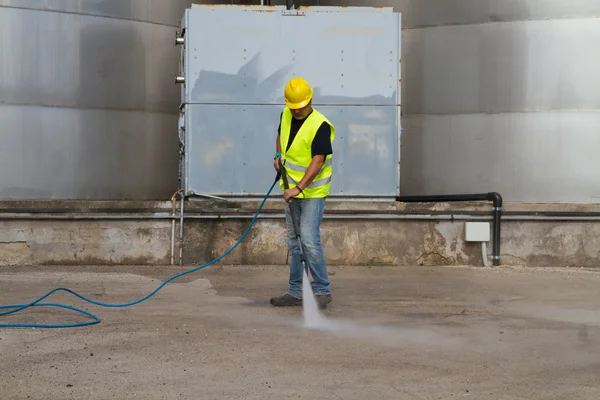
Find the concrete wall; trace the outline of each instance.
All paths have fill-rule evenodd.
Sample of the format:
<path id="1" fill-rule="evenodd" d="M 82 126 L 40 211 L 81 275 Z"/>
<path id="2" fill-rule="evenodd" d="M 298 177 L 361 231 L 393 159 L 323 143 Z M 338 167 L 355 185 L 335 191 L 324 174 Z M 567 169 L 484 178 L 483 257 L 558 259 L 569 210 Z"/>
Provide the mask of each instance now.
<path id="1" fill-rule="evenodd" d="M 23 264 L 73 264 L 77 265 L 100 264 L 168 264 L 170 232 L 170 223 L 166 222 L 133 221 L 127 222 L 99 221 L 2 221 L 0 225 L 0 265 Z"/>
<path id="2" fill-rule="evenodd" d="M 135 220 L 140 216 L 144 218 L 165 218 L 171 213 L 171 202 L 104 202 L 100 203 L 72 202 L 25 202 L 21 204 L 11 204 L 12 214 L 0 213 L 0 265 L 51 264 L 139 264 L 154 265 L 169 264 L 171 259 L 171 221 L 167 219 Z M 465 217 L 460 213 L 489 213 L 490 204 L 446 204 L 426 205 L 347 203 L 329 202 L 322 231 L 326 259 L 332 265 L 482 265 L 480 244 L 464 242 L 464 220 L 401 220 L 389 218 L 439 218 L 430 216 L 441 212 L 443 219 L 450 213 L 456 218 Z M 600 225 L 593 221 L 513 221 L 515 211 L 534 213 L 539 211 L 580 212 L 600 212 L 600 206 L 568 205 L 528 205 L 507 204 L 505 220 L 502 224 L 501 249 L 503 265 L 525 264 L 532 266 L 563 266 L 600 267 Z M 202 202 L 202 209 L 194 202 L 185 205 L 193 218 L 217 213 L 225 218 L 243 214 L 243 219 L 186 219 L 184 225 L 184 265 L 194 265 L 205 263 L 220 255 L 236 242 L 247 227 L 257 203 L 225 204 Z M 260 218 L 243 243 L 219 264 L 280 265 L 286 264 L 286 241 L 280 201 L 265 205 L 265 218 Z M 397 216 L 374 215 L 365 220 L 339 219 L 341 210 L 348 210 L 354 214 L 392 211 Z M 179 221 L 175 225 L 175 263 L 178 264 L 179 246 Z M 44 213 L 51 206 L 65 212 Z M 86 214 L 71 212 L 76 208 L 86 208 Z M 70 218 L 70 220 L 39 220 L 39 218 Z M 27 214 L 18 214 L 18 209 L 26 206 Z M 0 202 L 0 209 L 7 210 L 7 204 Z M 97 218 L 101 220 L 88 220 L 82 218 Z M 487 252 L 491 255 L 491 242 Z"/>

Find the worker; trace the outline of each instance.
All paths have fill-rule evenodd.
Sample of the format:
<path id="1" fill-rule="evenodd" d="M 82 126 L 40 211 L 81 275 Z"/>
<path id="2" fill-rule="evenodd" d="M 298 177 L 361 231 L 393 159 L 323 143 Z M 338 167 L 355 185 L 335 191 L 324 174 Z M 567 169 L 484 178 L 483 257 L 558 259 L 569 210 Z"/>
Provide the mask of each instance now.
<path id="1" fill-rule="evenodd" d="M 305 79 L 298 77 L 290 79 L 284 89 L 285 106 L 281 114 L 276 143 L 276 152 L 274 156 L 274 166 L 278 173 L 282 163 L 289 182 L 289 189 L 285 189 L 281 180 L 284 200 L 291 207 L 286 207 L 286 219 L 290 275 L 288 293 L 271 299 L 271 304 L 278 307 L 298 306 L 302 304 L 302 292 L 303 270 L 299 247 L 290 213 L 293 211 L 300 228 L 300 238 L 305 254 L 305 259 L 313 278 L 312 289 L 320 309 L 325 309 L 332 300 L 327 269 L 321 241 L 320 226 L 323 217 L 326 198 L 329 194 L 332 175 L 332 146 L 335 136 L 335 128 L 325 116 L 312 107 L 313 89 Z"/>

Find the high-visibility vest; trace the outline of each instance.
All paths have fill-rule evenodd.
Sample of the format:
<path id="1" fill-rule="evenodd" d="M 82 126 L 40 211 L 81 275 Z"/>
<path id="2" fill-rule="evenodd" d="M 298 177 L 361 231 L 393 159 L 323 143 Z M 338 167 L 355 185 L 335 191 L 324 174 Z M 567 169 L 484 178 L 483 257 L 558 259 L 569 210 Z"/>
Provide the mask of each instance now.
<path id="1" fill-rule="evenodd" d="M 280 144 L 282 152 L 281 161 L 284 165 L 288 178 L 289 188 L 294 188 L 298 182 L 302 179 L 312 160 L 312 142 L 320 126 L 324 122 L 330 125 L 331 131 L 330 137 L 332 145 L 335 137 L 335 129 L 332 123 L 322 114 L 314 109 L 304 122 L 295 137 L 288 151 L 286 151 L 290 135 L 292 116 L 291 111 L 287 107 L 283 110 L 281 122 Z M 299 198 L 323 198 L 329 196 L 330 184 L 332 177 L 332 155 L 330 154 L 325 157 L 323 166 L 317 175 L 309 185 L 296 197 Z M 284 191 L 283 178 L 280 181 L 280 188 Z"/>

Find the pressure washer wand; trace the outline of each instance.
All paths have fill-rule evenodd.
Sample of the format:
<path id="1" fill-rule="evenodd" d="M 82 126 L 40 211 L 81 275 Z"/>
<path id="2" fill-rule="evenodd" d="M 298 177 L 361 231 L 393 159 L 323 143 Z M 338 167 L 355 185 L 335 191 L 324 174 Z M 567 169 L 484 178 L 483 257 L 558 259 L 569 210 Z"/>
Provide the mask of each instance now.
<path id="1" fill-rule="evenodd" d="M 288 204 L 289 211 L 293 222 L 294 232 L 299 244 L 301 260 L 304 269 L 308 277 L 308 269 L 306 261 L 305 254 L 303 246 L 300 235 L 300 231 L 299 227 L 298 222 L 294 214 L 291 204 L 294 200 L 292 197 L 290 200 L 290 204 Z M 283 180 L 284 187 L 286 190 L 289 189 L 289 184 L 287 174 L 284 166 L 282 164 L 280 159 L 279 162 L 279 170 L 278 177 L 280 173 Z"/>

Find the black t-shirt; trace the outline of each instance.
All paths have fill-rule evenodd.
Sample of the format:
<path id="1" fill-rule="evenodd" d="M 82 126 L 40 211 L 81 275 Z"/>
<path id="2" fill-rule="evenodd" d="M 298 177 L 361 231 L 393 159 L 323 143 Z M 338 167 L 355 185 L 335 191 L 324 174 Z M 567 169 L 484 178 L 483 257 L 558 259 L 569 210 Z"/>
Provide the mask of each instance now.
<path id="1" fill-rule="evenodd" d="M 323 122 L 317 131 L 312 143 L 312 158 L 316 155 L 322 155 L 326 156 L 332 154 L 331 133 L 331 128 L 327 122 Z M 288 150 L 301 126 L 308 117 L 300 121 L 292 117 L 291 123 L 290 136 L 288 142 L 286 151 Z M 281 119 L 283 112 L 281 113 L 278 131 L 279 136 L 281 132 Z"/>

